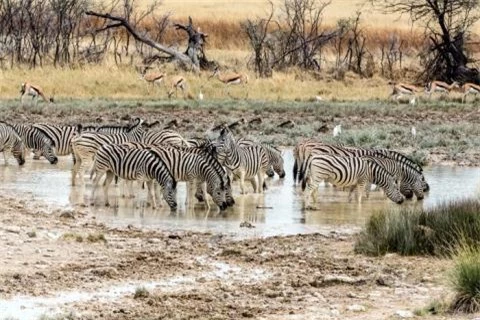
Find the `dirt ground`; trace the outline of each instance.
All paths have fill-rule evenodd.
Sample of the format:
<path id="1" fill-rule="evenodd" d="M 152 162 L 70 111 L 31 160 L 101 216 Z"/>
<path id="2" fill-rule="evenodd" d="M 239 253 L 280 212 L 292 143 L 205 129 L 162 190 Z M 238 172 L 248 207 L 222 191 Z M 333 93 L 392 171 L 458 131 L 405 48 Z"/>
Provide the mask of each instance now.
<path id="1" fill-rule="evenodd" d="M 46 297 L 65 296 L 69 291 L 83 294 L 81 301 L 60 304 L 58 311 L 72 319 L 311 319 L 394 319 L 413 316 L 414 311 L 424 308 L 435 300 L 450 297 L 446 275 L 451 262 L 442 259 L 421 257 L 403 257 L 392 254 L 377 259 L 353 253 L 354 236 L 333 231 L 329 233 L 237 240 L 218 234 L 183 232 L 161 232 L 138 229 L 130 226 L 123 229 L 111 228 L 97 222 L 89 207 L 69 210 L 46 207 L 40 203 L 0 195 L 0 303 L 19 296 Z M 112 288 L 121 288 L 130 283 L 132 288 L 113 296 L 102 296 L 102 292 Z M 421 317 L 427 319 L 469 319 L 473 317 L 445 315 Z"/>

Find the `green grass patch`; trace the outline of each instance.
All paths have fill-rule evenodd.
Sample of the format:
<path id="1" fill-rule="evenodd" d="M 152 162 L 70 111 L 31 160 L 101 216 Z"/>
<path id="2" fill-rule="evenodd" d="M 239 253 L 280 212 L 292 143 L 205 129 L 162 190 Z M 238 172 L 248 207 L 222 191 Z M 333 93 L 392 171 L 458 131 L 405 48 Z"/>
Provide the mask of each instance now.
<path id="1" fill-rule="evenodd" d="M 355 252 L 371 255 L 382 255 L 388 252 L 394 252 L 404 255 L 451 255 L 451 249 L 460 245 L 467 245 L 478 247 L 480 243 L 480 201 L 472 199 L 461 200 L 449 202 L 429 209 L 395 209 L 383 211 L 373 214 L 367 222 L 365 228 L 358 237 L 355 247 Z"/>
<path id="2" fill-rule="evenodd" d="M 107 241 L 104 234 L 102 233 L 95 233 L 93 234 L 89 234 L 86 239 L 89 242 L 94 243 L 98 242 L 102 242 L 106 243 Z"/>
<path id="3" fill-rule="evenodd" d="M 454 257 L 454 266 L 451 275 L 451 282 L 456 294 L 455 298 L 451 306 L 451 311 L 458 312 L 475 313 L 480 311 L 480 248 L 467 245 L 462 245 Z"/>
<path id="4" fill-rule="evenodd" d="M 135 291 L 134 298 L 135 299 L 140 299 L 149 297 L 150 295 L 149 291 L 144 287 L 143 286 L 141 287 L 137 287 Z"/>

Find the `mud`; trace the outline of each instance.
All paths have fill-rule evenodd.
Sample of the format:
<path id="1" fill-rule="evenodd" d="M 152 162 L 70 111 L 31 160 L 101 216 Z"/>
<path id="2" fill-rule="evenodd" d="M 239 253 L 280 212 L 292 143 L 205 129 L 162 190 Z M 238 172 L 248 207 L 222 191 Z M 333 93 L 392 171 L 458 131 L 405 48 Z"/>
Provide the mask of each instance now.
<path id="1" fill-rule="evenodd" d="M 74 319 L 189 319 L 194 318 L 217 319 L 246 318 L 269 319 L 374 319 L 395 318 L 398 311 L 422 308 L 433 300 L 451 295 L 445 275 L 450 264 L 449 260 L 391 255 L 377 259 L 353 254 L 355 236 L 338 228 L 322 233 L 237 240 L 219 233 L 177 232 L 159 231 L 133 227 L 109 227 L 99 222 L 89 208 L 70 210 L 48 208 L 32 198 L 18 199 L 0 196 L 0 307 L 5 308 L 0 316 L 21 319 L 38 319 L 39 313 L 50 316 L 70 314 Z M 135 298 L 135 291 L 144 286 L 146 291 Z"/>

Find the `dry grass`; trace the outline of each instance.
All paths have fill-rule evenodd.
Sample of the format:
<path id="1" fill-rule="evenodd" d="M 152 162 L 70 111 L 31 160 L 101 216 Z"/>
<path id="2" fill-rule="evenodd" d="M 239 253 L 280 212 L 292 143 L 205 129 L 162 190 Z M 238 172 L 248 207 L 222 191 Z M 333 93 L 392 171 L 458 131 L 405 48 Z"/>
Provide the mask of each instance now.
<path id="1" fill-rule="evenodd" d="M 320 96 L 326 100 L 360 100 L 383 99 L 387 98 L 391 90 L 386 81 L 380 78 L 360 79 L 357 75 L 348 73 L 343 81 L 332 80 L 328 75 L 321 79 L 315 79 L 312 75 L 306 74 L 298 70 L 291 70 L 285 73 L 275 73 L 271 79 L 256 79 L 254 75 L 249 72 L 249 83 L 244 86 L 231 86 L 225 91 L 225 85 L 215 78 L 209 79 L 210 74 L 205 72 L 199 75 L 170 69 L 166 70 L 168 83 L 170 77 L 177 74 L 181 74 L 186 77 L 190 94 L 196 98 L 201 88 L 206 100 L 217 99 L 235 99 L 270 100 L 277 101 L 281 100 L 314 101 L 316 96 Z M 155 87 L 148 92 L 147 85 L 144 81 L 140 80 L 138 74 L 133 67 L 118 68 L 114 66 L 93 66 L 80 69 L 56 69 L 52 67 L 39 68 L 34 70 L 24 69 L 17 69 L 2 71 L 2 77 L 5 81 L 0 82 L 0 89 L 3 99 L 19 98 L 20 84 L 27 80 L 42 87 L 47 96 L 53 96 L 57 99 L 78 98 L 111 98 L 115 99 L 150 98 L 167 99 L 166 86 Z M 232 68 L 224 72 L 245 71 L 240 68 Z"/>

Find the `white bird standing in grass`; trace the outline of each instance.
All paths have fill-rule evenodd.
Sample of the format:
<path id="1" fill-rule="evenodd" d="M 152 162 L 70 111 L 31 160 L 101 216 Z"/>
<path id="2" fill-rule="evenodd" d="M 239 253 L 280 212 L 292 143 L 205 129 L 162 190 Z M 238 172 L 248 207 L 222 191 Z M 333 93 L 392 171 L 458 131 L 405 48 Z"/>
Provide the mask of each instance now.
<path id="1" fill-rule="evenodd" d="M 336 137 L 341 134 L 342 130 L 341 129 L 341 125 L 338 125 L 334 127 L 333 132 L 333 137 Z"/>
<path id="2" fill-rule="evenodd" d="M 201 102 L 204 98 L 204 96 L 202 92 L 202 87 L 200 87 L 200 91 L 198 95 L 198 98 Z"/>
<path id="3" fill-rule="evenodd" d="M 416 129 L 413 125 L 411 129 L 411 135 L 414 137 L 412 138 L 416 138 Z"/>
<path id="4" fill-rule="evenodd" d="M 413 106 L 416 104 L 416 97 L 415 96 L 411 98 L 409 104 Z"/>

